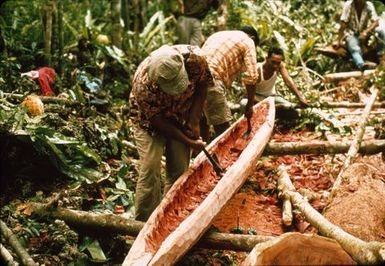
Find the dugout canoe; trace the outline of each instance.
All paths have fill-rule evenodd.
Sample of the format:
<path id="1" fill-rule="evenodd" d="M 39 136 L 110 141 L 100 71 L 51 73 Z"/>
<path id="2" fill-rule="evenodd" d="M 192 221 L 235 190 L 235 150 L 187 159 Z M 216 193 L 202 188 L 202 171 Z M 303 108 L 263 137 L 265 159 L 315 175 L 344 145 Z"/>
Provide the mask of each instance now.
<path id="1" fill-rule="evenodd" d="M 203 152 L 199 154 L 186 172 L 178 179 L 152 214 L 137 237 L 122 265 L 171 265 L 176 263 L 199 239 L 208 228 L 215 217 L 243 184 L 254 168 L 256 163 L 268 142 L 274 126 L 275 110 L 273 97 L 269 97 L 254 106 L 252 120 L 252 131 L 248 138 L 243 137 L 247 129 L 247 121 L 243 116 L 228 129 L 208 145 L 207 149 L 210 154 L 215 154 L 218 158 L 220 165 L 224 171 L 222 176 L 217 175 Z"/>

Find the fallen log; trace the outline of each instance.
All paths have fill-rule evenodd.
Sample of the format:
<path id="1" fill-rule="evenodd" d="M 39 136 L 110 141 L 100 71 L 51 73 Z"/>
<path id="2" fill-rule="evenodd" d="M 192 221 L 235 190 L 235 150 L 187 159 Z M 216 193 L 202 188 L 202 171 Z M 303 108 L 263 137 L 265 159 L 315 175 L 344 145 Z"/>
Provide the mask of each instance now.
<path id="1" fill-rule="evenodd" d="M 292 223 L 293 215 L 292 211 L 292 207 L 290 199 L 287 194 L 282 193 L 283 189 L 281 188 L 286 184 L 282 184 L 282 179 L 278 179 L 278 184 L 277 182 L 278 190 L 279 190 L 278 197 L 283 200 L 282 207 L 282 218 L 283 222 L 286 226 L 290 226 Z M 289 190 L 295 190 L 294 186 L 293 186 L 289 188 L 291 189 Z"/>
<path id="2" fill-rule="evenodd" d="M 348 254 L 358 263 L 363 265 L 376 264 L 380 264 L 385 262 L 385 243 L 373 241 L 371 242 L 366 242 L 351 235 L 329 221 L 318 212 L 305 200 L 301 194 L 291 189 L 293 186 L 289 176 L 286 171 L 284 166 L 281 165 L 278 169 L 278 174 L 281 184 L 282 184 L 280 188 L 283 194 L 287 194 L 295 208 L 302 212 L 308 222 L 317 229 L 324 236 L 335 239 Z"/>
<path id="3" fill-rule="evenodd" d="M 339 113 L 333 114 L 338 117 L 343 116 L 341 117 L 351 116 L 362 115 L 362 110 L 356 110 L 358 111 L 350 112 Z M 370 115 L 373 116 L 378 116 L 385 115 L 385 110 L 381 109 L 383 110 L 373 111 L 371 111 Z"/>
<path id="4" fill-rule="evenodd" d="M 19 258 L 22 264 L 28 266 L 37 266 L 37 265 L 27 252 L 13 233 L 1 219 L 0 222 L 0 229 L 2 237 L 6 240 L 15 252 Z"/>
<path id="5" fill-rule="evenodd" d="M 358 78 L 367 77 L 374 74 L 377 71 L 375 70 L 366 70 L 362 72 L 360 71 L 355 71 L 345 72 L 333 73 L 327 74 L 323 76 L 324 80 L 324 83 L 329 83 L 336 82 L 344 80 L 351 78 Z"/>
<path id="6" fill-rule="evenodd" d="M 355 103 L 343 101 L 341 102 L 328 102 L 325 100 L 326 101 L 319 104 L 308 106 L 310 107 L 299 105 L 294 104 L 291 106 L 286 106 L 277 104 L 276 107 L 278 107 L 282 109 L 288 109 L 305 110 L 315 108 L 323 108 L 330 109 L 345 108 L 350 109 L 363 108 L 365 107 L 365 103 Z M 236 104 L 232 103 L 229 106 L 232 112 L 239 112 L 241 107 L 240 108 L 240 104 Z M 383 102 L 378 102 L 374 103 L 373 108 L 385 108 L 385 102 L 381 101 Z"/>
<path id="7" fill-rule="evenodd" d="M 0 243 L 0 255 L 2 259 L 1 262 L 2 260 L 5 264 L 6 265 L 11 266 L 15 266 L 20 265 L 16 262 L 15 262 L 12 256 L 8 250 Z"/>
<path id="8" fill-rule="evenodd" d="M 329 102 L 327 103 L 323 103 L 322 102 L 321 107 L 328 108 L 363 108 L 367 105 L 364 103 L 360 103 L 342 102 L 338 102 L 340 103 L 334 102 Z M 373 108 L 385 108 L 385 102 L 377 102 L 373 104 Z"/>
<path id="9" fill-rule="evenodd" d="M 68 105 L 75 105 L 79 103 L 77 103 L 68 99 L 59 97 L 51 96 L 40 96 L 39 94 L 39 97 L 43 103 L 54 103 Z M 26 96 L 26 95 L 10 93 L 6 93 L 2 92 L 0 95 L 2 95 L 6 97 L 7 98 L 17 99 L 21 100 L 25 98 Z"/>
<path id="10" fill-rule="evenodd" d="M 272 142 L 270 141 L 267 145 L 264 151 L 263 156 L 275 155 L 289 155 L 312 154 L 335 154 L 346 153 L 351 145 L 352 141 L 342 142 L 317 141 L 295 142 Z M 373 154 L 379 153 L 385 151 L 385 140 L 370 140 L 362 142 L 359 149 L 359 153 L 368 155 Z M 123 145 L 124 145 L 131 150 L 136 151 L 136 146 L 128 141 L 123 141 Z M 162 165 L 165 164 L 164 158 L 162 158 Z"/>
<path id="11" fill-rule="evenodd" d="M 76 211 L 60 207 L 54 208 L 56 209 L 49 208 L 48 204 L 30 203 L 27 211 L 42 217 L 48 217 L 62 220 L 72 227 L 107 231 L 111 233 L 128 235 L 133 236 L 137 236 L 144 224 L 143 222 L 127 219 L 121 216 L 112 214 L 98 214 L 81 211 Z M 246 235 L 228 234 L 212 232 L 207 232 L 197 244 L 197 246 L 210 249 L 244 251 L 248 252 L 253 249 L 256 244 L 272 239 L 274 237 L 262 236 Z"/>
<path id="12" fill-rule="evenodd" d="M 270 142 L 266 147 L 263 155 L 286 155 L 309 154 L 331 154 L 346 153 L 351 145 L 353 141 L 345 142 L 339 142 L 317 141 L 309 141 L 307 142 Z M 359 148 L 359 152 L 363 154 L 373 154 L 385 151 L 385 140 L 372 140 L 368 141 L 363 141 Z"/>
<path id="13" fill-rule="evenodd" d="M 343 173 L 351 163 L 354 158 L 357 154 L 364 134 L 365 133 L 365 129 L 370 112 L 375 101 L 379 90 L 375 88 L 372 93 L 360 118 L 356 135 L 349 149 L 347 156 L 341 169 L 333 185 L 330 195 L 329 199 L 329 203 L 334 196 L 344 180 L 343 179 Z"/>
<path id="14" fill-rule="evenodd" d="M 242 264 L 242 266 L 267 265 L 357 265 L 354 261 L 341 247 L 335 240 L 315 235 L 296 233 L 286 233 L 272 240 L 256 245 Z"/>

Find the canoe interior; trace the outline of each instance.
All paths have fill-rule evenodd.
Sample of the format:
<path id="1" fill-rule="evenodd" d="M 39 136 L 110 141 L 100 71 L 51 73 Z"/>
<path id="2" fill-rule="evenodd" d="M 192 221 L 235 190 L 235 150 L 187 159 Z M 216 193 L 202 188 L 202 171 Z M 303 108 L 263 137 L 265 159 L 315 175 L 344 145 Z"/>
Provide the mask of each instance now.
<path id="1" fill-rule="evenodd" d="M 222 176 L 217 175 L 208 160 L 203 160 L 198 166 L 192 169 L 190 168 L 188 174 L 189 175 L 185 182 L 181 184 L 179 189 L 175 192 L 161 212 L 157 213 L 153 225 L 144 237 L 146 245 L 145 252 L 156 253 L 162 243 L 200 204 L 209 194 L 220 180 Z M 236 161 L 241 153 L 245 148 L 258 130 L 265 121 L 269 111 L 269 102 L 267 101 L 255 106 L 253 117 L 251 121 L 252 125 L 252 130 L 250 135 L 246 138 L 242 137 L 247 130 L 247 120 L 243 119 L 229 130 L 225 132 L 224 137 L 215 143 L 209 151 L 212 155 L 214 153 L 218 157 L 220 166 L 225 172 Z"/>

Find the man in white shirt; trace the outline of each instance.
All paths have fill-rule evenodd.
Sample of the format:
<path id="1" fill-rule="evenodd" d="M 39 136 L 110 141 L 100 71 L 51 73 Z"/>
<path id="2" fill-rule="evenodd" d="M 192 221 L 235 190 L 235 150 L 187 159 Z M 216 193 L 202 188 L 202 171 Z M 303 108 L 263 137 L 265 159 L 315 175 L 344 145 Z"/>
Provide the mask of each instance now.
<path id="1" fill-rule="evenodd" d="M 258 80 L 255 86 L 256 88 L 256 97 L 257 101 L 259 101 L 266 97 L 273 96 L 275 97 L 275 103 L 286 106 L 292 106 L 293 104 L 286 100 L 281 96 L 276 94 L 275 85 L 278 75 L 280 74 L 286 86 L 294 93 L 301 104 L 305 106 L 309 105 L 304 97 L 297 87 L 295 83 L 289 74 L 286 68 L 284 61 L 284 55 L 282 49 L 276 46 L 272 46 L 269 50 L 266 58 L 264 62 L 257 63 L 258 76 Z M 242 102 L 243 105 L 243 99 Z"/>

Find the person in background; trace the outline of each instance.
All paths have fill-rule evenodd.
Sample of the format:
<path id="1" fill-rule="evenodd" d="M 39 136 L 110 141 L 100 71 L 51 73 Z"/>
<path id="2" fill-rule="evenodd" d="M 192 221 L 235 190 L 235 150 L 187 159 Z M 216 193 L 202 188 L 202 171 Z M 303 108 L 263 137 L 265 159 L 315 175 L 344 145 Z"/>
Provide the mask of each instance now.
<path id="1" fill-rule="evenodd" d="M 26 76 L 34 80 L 36 80 L 40 87 L 41 92 L 43 96 L 55 96 L 54 84 L 55 82 L 56 77 L 56 73 L 54 69 L 50 67 L 43 67 L 36 70 L 34 70 L 24 73 L 21 74 L 21 77 Z"/>
<path id="2" fill-rule="evenodd" d="M 354 63 L 360 71 L 376 66 L 373 63 L 365 62 L 363 58 L 362 48 L 366 43 L 371 32 L 372 34 L 380 23 L 375 9 L 373 3 L 363 0 L 347 0 L 344 4 L 340 20 L 341 22 L 337 40 L 332 46 L 336 49 L 342 46 L 344 40 L 346 45 L 346 46 L 352 57 Z M 383 44 L 385 35 L 383 32 L 379 32 L 380 42 Z M 379 55 L 383 52 L 384 45 L 380 46 L 377 51 Z M 377 31 L 381 31 L 379 28 Z"/>
<path id="3" fill-rule="evenodd" d="M 204 39 L 202 32 L 202 27 L 201 22 L 207 14 L 212 6 L 215 9 L 217 9 L 219 5 L 219 0 L 178 0 L 178 4 L 179 4 L 182 15 L 178 17 L 176 32 L 178 44 L 189 44 L 198 46 L 202 46 L 201 45 Z"/>
<path id="4" fill-rule="evenodd" d="M 213 34 L 207 39 L 202 48 L 202 53 L 205 55 L 214 79 L 214 86 L 208 87 L 207 98 L 207 102 L 204 110 L 207 121 L 201 122 L 202 134 L 205 140 L 209 140 L 208 131 L 209 125 L 213 125 L 216 135 L 218 135 L 225 131 L 229 126 L 232 118 L 230 109 L 227 103 L 226 95 L 226 91 L 230 89 L 233 82 L 241 73 L 243 74 L 242 81 L 246 88 L 248 101 L 245 110 L 245 115 L 249 120 L 252 115 L 252 108 L 254 104 L 256 85 L 258 78 L 256 59 L 256 47 L 259 43 L 259 37 L 257 32 L 252 26 L 246 26 L 239 30 L 225 31 L 221 31 Z"/>
<path id="5" fill-rule="evenodd" d="M 285 84 L 296 96 L 301 104 L 308 107 L 308 103 L 298 88 L 293 80 L 290 76 L 286 68 L 284 61 L 284 54 L 281 48 L 273 46 L 269 48 L 268 54 L 264 62 L 257 63 L 258 75 L 259 76 L 258 81 L 256 85 L 256 99 L 260 101 L 265 98 L 271 96 L 275 96 L 275 102 L 282 105 L 288 106 L 292 106 L 293 104 L 286 100 L 281 96 L 276 94 L 275 85 L 278 75 L 280 74 Z"/>
<path id="6" fill-rule="evenodd" d="M 139 172 L 136 188 L 135 207 L 136 211 L 135 216 L 136 220 L 146 221 L 160 202 L 161 198 L 161 157 L 165 151 L 166 161 L 166 175 L 164 192 L 165 194 L 178 177 L 183 174 L 188 167 L 190 159 L 190 148 L 200 150 L 206 145 L 200 138 L 199 123 L 205 98 L 207 93 L 207 89 L 213 82 L 208 65 L 204 57 L 199 54 L 199 48 L 185 45 L 168 46 L 164 45 L 150 54 L 139 66 L 134 76 L 133 83 L 133 88 L 129 98 L 135 140 L 140 159 Z"/>

